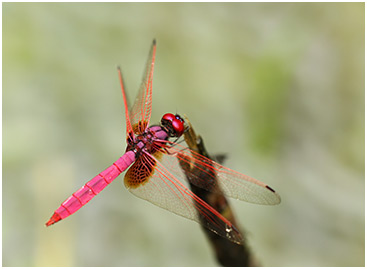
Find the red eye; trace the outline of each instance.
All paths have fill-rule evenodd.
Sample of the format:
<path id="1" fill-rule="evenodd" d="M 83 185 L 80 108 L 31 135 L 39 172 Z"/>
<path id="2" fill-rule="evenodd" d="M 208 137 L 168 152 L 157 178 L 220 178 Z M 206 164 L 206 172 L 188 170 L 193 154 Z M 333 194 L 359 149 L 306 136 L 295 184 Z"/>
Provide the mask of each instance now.
<path id="1" fill-rule="evenodd" d="M 181 136 L 183 134 L 184 130 L 184 125 L 182 121 L 176 118 L 172 121 L 172 126 L 175 132 L 177 137 Z"/>
<path id="2" fill-rule="evenodd" d="M 169 136 L 174 137 L 180 137 L 183 133 L 185 129 L 184 125 L 184 121 L 180 116 L 176 114 L 176 115 L 169 113 L 165 114 L 164 114 L 161 120 L 161 125 L 168 129 L 169 135 Z"/>
<path id="3" fill-rule="evenodd" d="M 176 119 L 175 115 L 172 114 L 172 113 L 168 113 L 164 115 L 163 114 L 162 121 L 165 120 L 171 122 L 175 119 Z"/>

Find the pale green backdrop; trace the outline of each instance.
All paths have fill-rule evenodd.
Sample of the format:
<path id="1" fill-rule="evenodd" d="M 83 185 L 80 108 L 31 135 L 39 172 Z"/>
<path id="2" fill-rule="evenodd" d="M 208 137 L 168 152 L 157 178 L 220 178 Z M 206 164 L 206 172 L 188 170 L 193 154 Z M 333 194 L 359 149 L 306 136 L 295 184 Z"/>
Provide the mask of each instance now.
<path id="1" fill-rule="evenodd" d="M 133 196 L 122 185 L 121 176 L 77 214 L 49 228 L 43 226 L 55 209 L 73 192 L 117 159 L 125 150 L 125 128 L 123 106 L 116 66 L 121 65 L 131 97 L 137 91 L 150 45 L 154 37 L 158 43 L 154 79 L 152 123 L 159 121 L 164 112 L 186 114 L 203 137 L 210 153 L 227 153 L 226 165 L 268 183 L 279 192 L 282 198 L 282 205 L 271 207 L 254 205 L 232 200 L 239 222 L 249 232 L 248 241 L 259 262 L 267 266 L 364 266 L 364 39 L 364 3 L 85 3 L 3 3 L 3 200 L 2 231 L 3 266 L 216 266 L 210 247 L 197 224 L 165 211 Z"/>

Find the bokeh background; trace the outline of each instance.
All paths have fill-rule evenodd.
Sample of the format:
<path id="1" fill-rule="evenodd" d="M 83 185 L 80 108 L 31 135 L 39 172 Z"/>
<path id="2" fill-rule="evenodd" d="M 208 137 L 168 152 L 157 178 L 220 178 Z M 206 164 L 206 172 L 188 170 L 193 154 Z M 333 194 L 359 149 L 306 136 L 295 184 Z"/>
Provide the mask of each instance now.
<path id="1" fill-rule="evenodd" d="M 3 3 L 3 213 L 2 217 L 3 266 L 217 266 L 212 251 L 198 224 L 184 219 L 133 196 L 123 187 L 121 176 L 77 214 L 49 228 L 43 226 L 55 209 L 73 192 L 117 159 L 125 150 L 125 123 L 123 103 L 115 65 L 121 65 L 129 94 L 133 97 L 138 89 L 146 59 L 153 38 L 157 39 L 157 55 L 155 69 L 152 123 L 159 121 L 163 113 L 174 112 L 187 115 L 212 154 L 224 153 L 228 156 L 225 165 L 266 182 L 280 193 L 283 202 L 278 206 L 260 206 L 231 200 L 239 222 L 248 233 L 248 242 L 260 263 L 267 266 L 364 266 L 365 241 L 364 174 L 364 3 L 64 3 Z"/>

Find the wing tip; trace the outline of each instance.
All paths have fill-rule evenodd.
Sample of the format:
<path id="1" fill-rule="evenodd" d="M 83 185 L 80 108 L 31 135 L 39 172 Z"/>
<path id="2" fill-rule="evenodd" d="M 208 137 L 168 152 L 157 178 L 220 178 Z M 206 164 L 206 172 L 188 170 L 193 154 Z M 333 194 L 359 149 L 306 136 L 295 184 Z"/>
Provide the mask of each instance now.
<path id="1" fill-rule="evenodd" d="M 280 195 L 273 189 L 268 185 L 264 186 L 273 193 L 274 193 L 274 194 L 276 197 L 277 199 L 273 202 L 275 203 L 271 203 L 275 205 L 280 203 L 281 201 Z"/>

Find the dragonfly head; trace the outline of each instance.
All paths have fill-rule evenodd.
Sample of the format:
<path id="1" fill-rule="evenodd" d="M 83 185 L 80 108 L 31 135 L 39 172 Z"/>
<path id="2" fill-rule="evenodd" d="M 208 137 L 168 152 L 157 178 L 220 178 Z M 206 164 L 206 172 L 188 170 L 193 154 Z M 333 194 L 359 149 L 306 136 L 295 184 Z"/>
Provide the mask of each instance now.
<path id="1" fill-rule="evenodd" d="M 185 129 L 185 122 L 182 117 L 177 114 L 175 115 L 171 113 L 168 113 L 164 114 L 161 120 L 161 123 L 162 127 L 166 129 L 169 136 L 172 137 L 179 137 L 184 133 Z"/>

